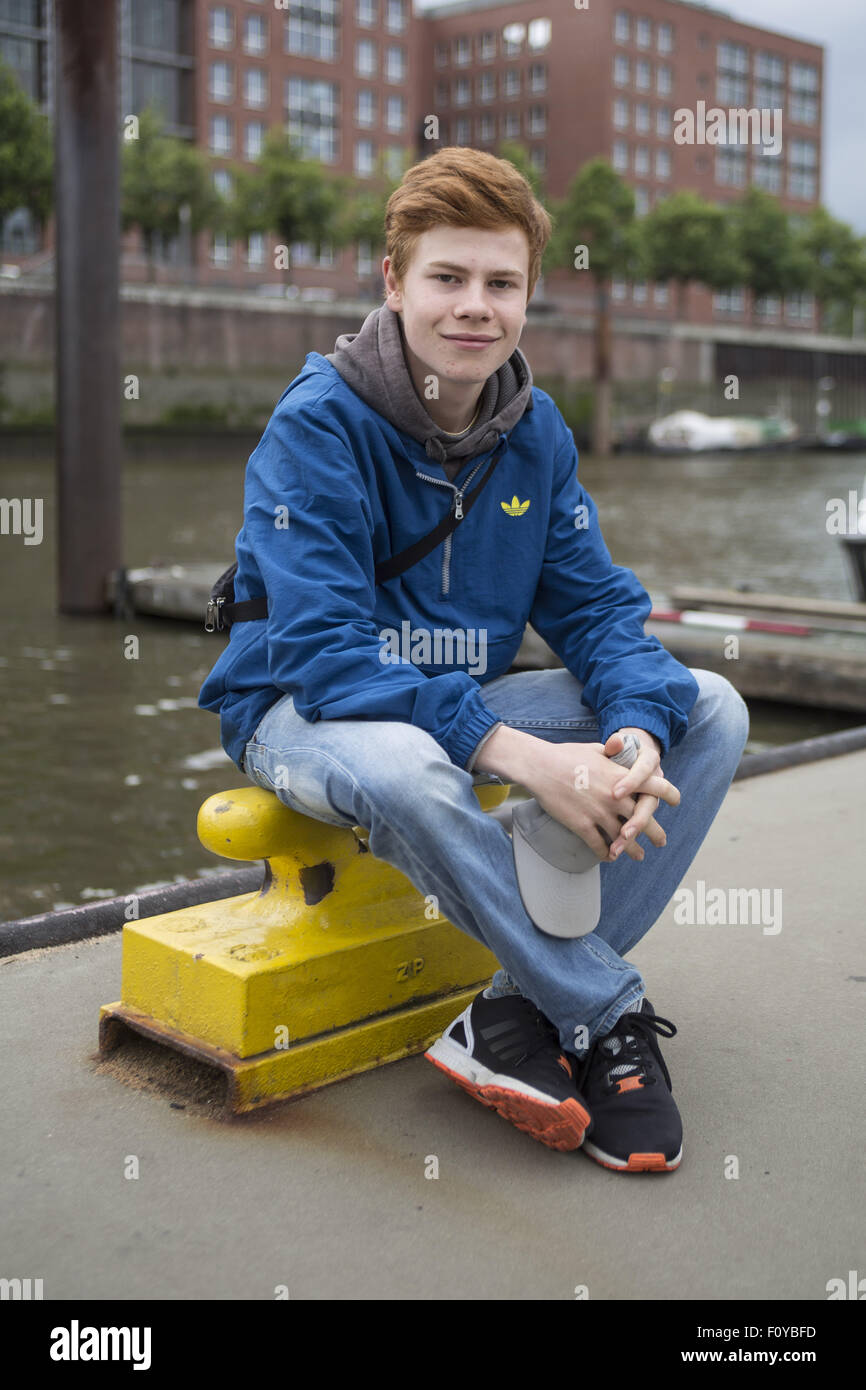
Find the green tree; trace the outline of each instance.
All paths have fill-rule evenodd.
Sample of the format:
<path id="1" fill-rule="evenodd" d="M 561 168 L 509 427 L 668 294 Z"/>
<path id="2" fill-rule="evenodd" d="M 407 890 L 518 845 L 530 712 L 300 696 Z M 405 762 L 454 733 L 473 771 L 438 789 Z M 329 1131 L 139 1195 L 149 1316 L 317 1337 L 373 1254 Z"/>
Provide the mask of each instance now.
<path id="1" fill-rule="evenodd" d="M 635 208 L 634 193 L 605 159 L 597 158 L 587 162 L 569 186 L 565 198 L 552 204 L 554 230 L 545 254 L 545 263 L 551 268 L 570 268 L 591 274 L 595 294 L 593 451 L 594 455 L 607 456 L 611 451 L 612 381 L 611 364 L 611 322 L 610 291 L 612 277 L 643 278 L 645 266 Z"/>
<path id="2" fill-rule="evenodd" d="M 822 206 L 812 210 L 795 229 L 794 236 L 800 251 L 808 261 L 810 268 L 809 288 L 814 295 L 820 311 L 820 327 L 825 327 L 832 311 L 834 325 L 844 324 L 846 332 L 853 333 L 854 307 L 866 291 L 866 238 L 858 237 L 849 225 L 836 219 Z"/>
<path id="3" fill-rule="evenodd" d="M 743 267 L 742 283 L 751 293 L 752 319 L 756 300 L 765 296 L 780 296 L 809 288 L 812 278 L 809 257 L 793 230 L 791 216 L 774 196 L 754 187 L 728 208 L 732 233 Z"/>
<path id="4" fill-rule="evenodd" d="M 714 289 L 730 288 L 742 283 L 746 268 L 740 257 L 725 210 L 707 202 L 692 191 L 675 193 L 658 203 L 640 222 L 648 278 L 659 283 L 674 282 L 677 288 L 676 317 L 682 321 L 686 316 L 686 294 L 689 283 L 696 282 Z"/>
<path id="5" fill-rule="evenodd" d="M 52 134 L 49 120 L 28 97 L 10 68 L 0 62 L 0 220 L 20 208 L 25 208 L 41 225 L 53 207 L 53 153 Z"/>
<path id="6" fill-rule="evenodd" d="M 203 153 L 185 141 L 164 134 L 162 116 L 148 108 L 139 115 L 137 138 L 124 141 L 121 160 L 121 220 L 124 231 L 136 225 L 142 233 L 150 281 L 155 279 L 154 249 L 157 236 L 168 240 L 178 235 L 184 218 L 188 218 L 190 232 L 194 237 L 204 229 L 221 230 L 226 224 L 225 205 L 213 186 L 211 161 Z"/>
<path id="7" fill-rule="evenodd" d="M 396 177 L 388 173 L 387 158 L 383 151 L 377 157 L 375 174 L 369 179 L 357 180 L 338 217 L 338 239 L 341 244 L 357 244 L 362 241 L 370 243 L 374 270 L 367 279 L 368 288 L 378 283 L 381 275 L 381 258 L 384 254 L 386 237 L 385 228 L 385 217 L 388 200 L 399 184 L 405 171 L 413 161 L 412 150 L 404 150 L 400 174 Z"/>
<path id="8" fill-rule="evenodd" d="M 286 249 L 278 254 L 278 266 L 285 270 L 287 284 L 291 276 L 291 247 L 294 242 L 309 242 L 319 256 L 325 243 L 338 248 L 347 245 L 350 238 L 344 213 L 345 201 L 351 194 L 351 182 L 343 176 L 326 173 L 319 162 L 305 157 L 300 147 L 277 125 L 268 132 L 260 158 L 252 168 L 237 168 L 229 225 L 232 235 L 246 236 L 253 232 L 274 233 Z"/>

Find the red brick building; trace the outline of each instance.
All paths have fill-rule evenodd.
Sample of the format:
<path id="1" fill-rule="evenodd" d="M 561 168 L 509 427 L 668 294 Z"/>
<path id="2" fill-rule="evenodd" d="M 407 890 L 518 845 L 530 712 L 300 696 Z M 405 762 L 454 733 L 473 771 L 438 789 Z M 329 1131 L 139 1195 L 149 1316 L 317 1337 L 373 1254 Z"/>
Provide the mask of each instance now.
<path id="1" fill-rule="evenodd" d="M 578 0 L 485 0 L 413 13 L 410 0 L 121 0 L 122 112 L 136 113 L 152 100 L 161 106 L 171 131 L 194 141 L 213 156 L 215 182 L 228 192 L 232 161 L 254 162 L 270 126 L 282 125 L 326 168 L 363 179 L 373 176 L 379 155 L 395 170 L 451 143 L 497 151 L 501 140 L 518 140 L 526 146 L 550 196 L 560 197 L 585 160 L 603 154 L 634 188 L 639 214 L 675 190 L 692 189 L 715 202 L 731 201 L 753 183 L 776 194 L 791 211 L 806 211 L 820 200 L 823 50 L 682 0 L 631 0 L 578 8 Z M 168 248 L 158 279 L 172 282 L 278 288 L 282 277 L 274 268 L 274 237 L 255 236 L 242 243 L 203 234 L 189 266 L 190 247 L 181 240 Z M 51 0 L 0 0 L 0 57 L 11 63 L 34 98 L 50 111 Z M 363 246 L 314 259 L 310 247 L 293 247 L 294 281 L 304 297 L 379 296 L 381 253 Z M 664 286 L 614 284 L 614 303 L 631 317 L 669 318 L 674 311 Z M 740 292 L 714 297 L 696 287 L 691 293 L 688 318 L 743 321 L 746 306 Z M 578 310 L 590 300 L 578 272 L 555 272 L 535 295 Z M 767 324 L 811 327 L 814 318 L 808 296 L 795 296 L 785 303 L 758 306 Z M 125 279 L 144 279 L 145 267 L 134 235 L 126 239 Z M 677 142 L 685 111 L 695 117 L 694 143 Z M 21 236 L 6 226 L 5 259 L 21 251 Z M 714 110 L 732 116 L 711 132 L 706 125 Z"/>

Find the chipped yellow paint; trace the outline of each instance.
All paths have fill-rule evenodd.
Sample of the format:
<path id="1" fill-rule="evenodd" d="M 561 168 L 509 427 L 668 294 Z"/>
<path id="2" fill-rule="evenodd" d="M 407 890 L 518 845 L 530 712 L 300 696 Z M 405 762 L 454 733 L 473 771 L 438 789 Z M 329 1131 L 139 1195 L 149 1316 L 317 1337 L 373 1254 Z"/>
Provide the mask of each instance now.
<path id="1" fill-rule="evenodd" d="M 402 873 L 369 853 L 366 829 L 331 826 L 296 813 L 263 789 L 247 787 L 212 796 L 199 810 L 199 839 L 213 852 L 238 860 L 267 860 L 262 890 L 125 924 L 123 932 L 122 999 L 102 1014 L 132 1020 L 167 1044 L 217 1062 L 233 1078 L 230 1091 L 234 1108 L 246 1109 L 304 1091 L 425 1049 L 498 968 L 494 955 L 437 913 L 437 902 L 422 896 Z M 473 788 L 483 808 L 490 809 L 506 800 L 510 787 L 487 784 Z"/>

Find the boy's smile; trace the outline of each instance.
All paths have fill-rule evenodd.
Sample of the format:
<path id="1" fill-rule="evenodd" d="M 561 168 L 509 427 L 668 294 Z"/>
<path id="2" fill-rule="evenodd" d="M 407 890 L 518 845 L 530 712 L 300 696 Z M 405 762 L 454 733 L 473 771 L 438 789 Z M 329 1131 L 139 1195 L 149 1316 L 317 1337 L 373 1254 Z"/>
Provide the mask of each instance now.
<path id="1" fill-rule="evenodd" d="M 389 307 L 400 315 L 410 373 L 418 395 L 433 420 L 446 432 L 461 432 L 472 420 L 484 383 L 513 354 L 526 320 L 529 250 L 526 234 L 516 226 L 497 231 L 439 226 L 419 236 L 402 288 L 391 273 L 389 256 L 382 261 Z"/>

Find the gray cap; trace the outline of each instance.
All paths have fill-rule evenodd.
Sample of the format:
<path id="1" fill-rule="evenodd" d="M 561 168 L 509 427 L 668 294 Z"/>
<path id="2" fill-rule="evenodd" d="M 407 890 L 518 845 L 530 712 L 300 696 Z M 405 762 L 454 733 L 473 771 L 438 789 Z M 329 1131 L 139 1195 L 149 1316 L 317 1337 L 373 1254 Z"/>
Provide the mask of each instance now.
<path id="1" fill-rule="evenodd" d="M 512 846 L 519 890 L 526 912 L 538 928 L 547 934 L 562 938 L 580 937 L 594 931 L 600 917 L 600 873 L 591 871 L 602 862 L 581 838 L 544 810 L 535 799 L 531 799 L 515 805 L 512 820 Z M 610 760 L 626 767 L 632 766 L 640 749 L 639 741 L 631 734 L 625 736 L 625 749 Z"/>

